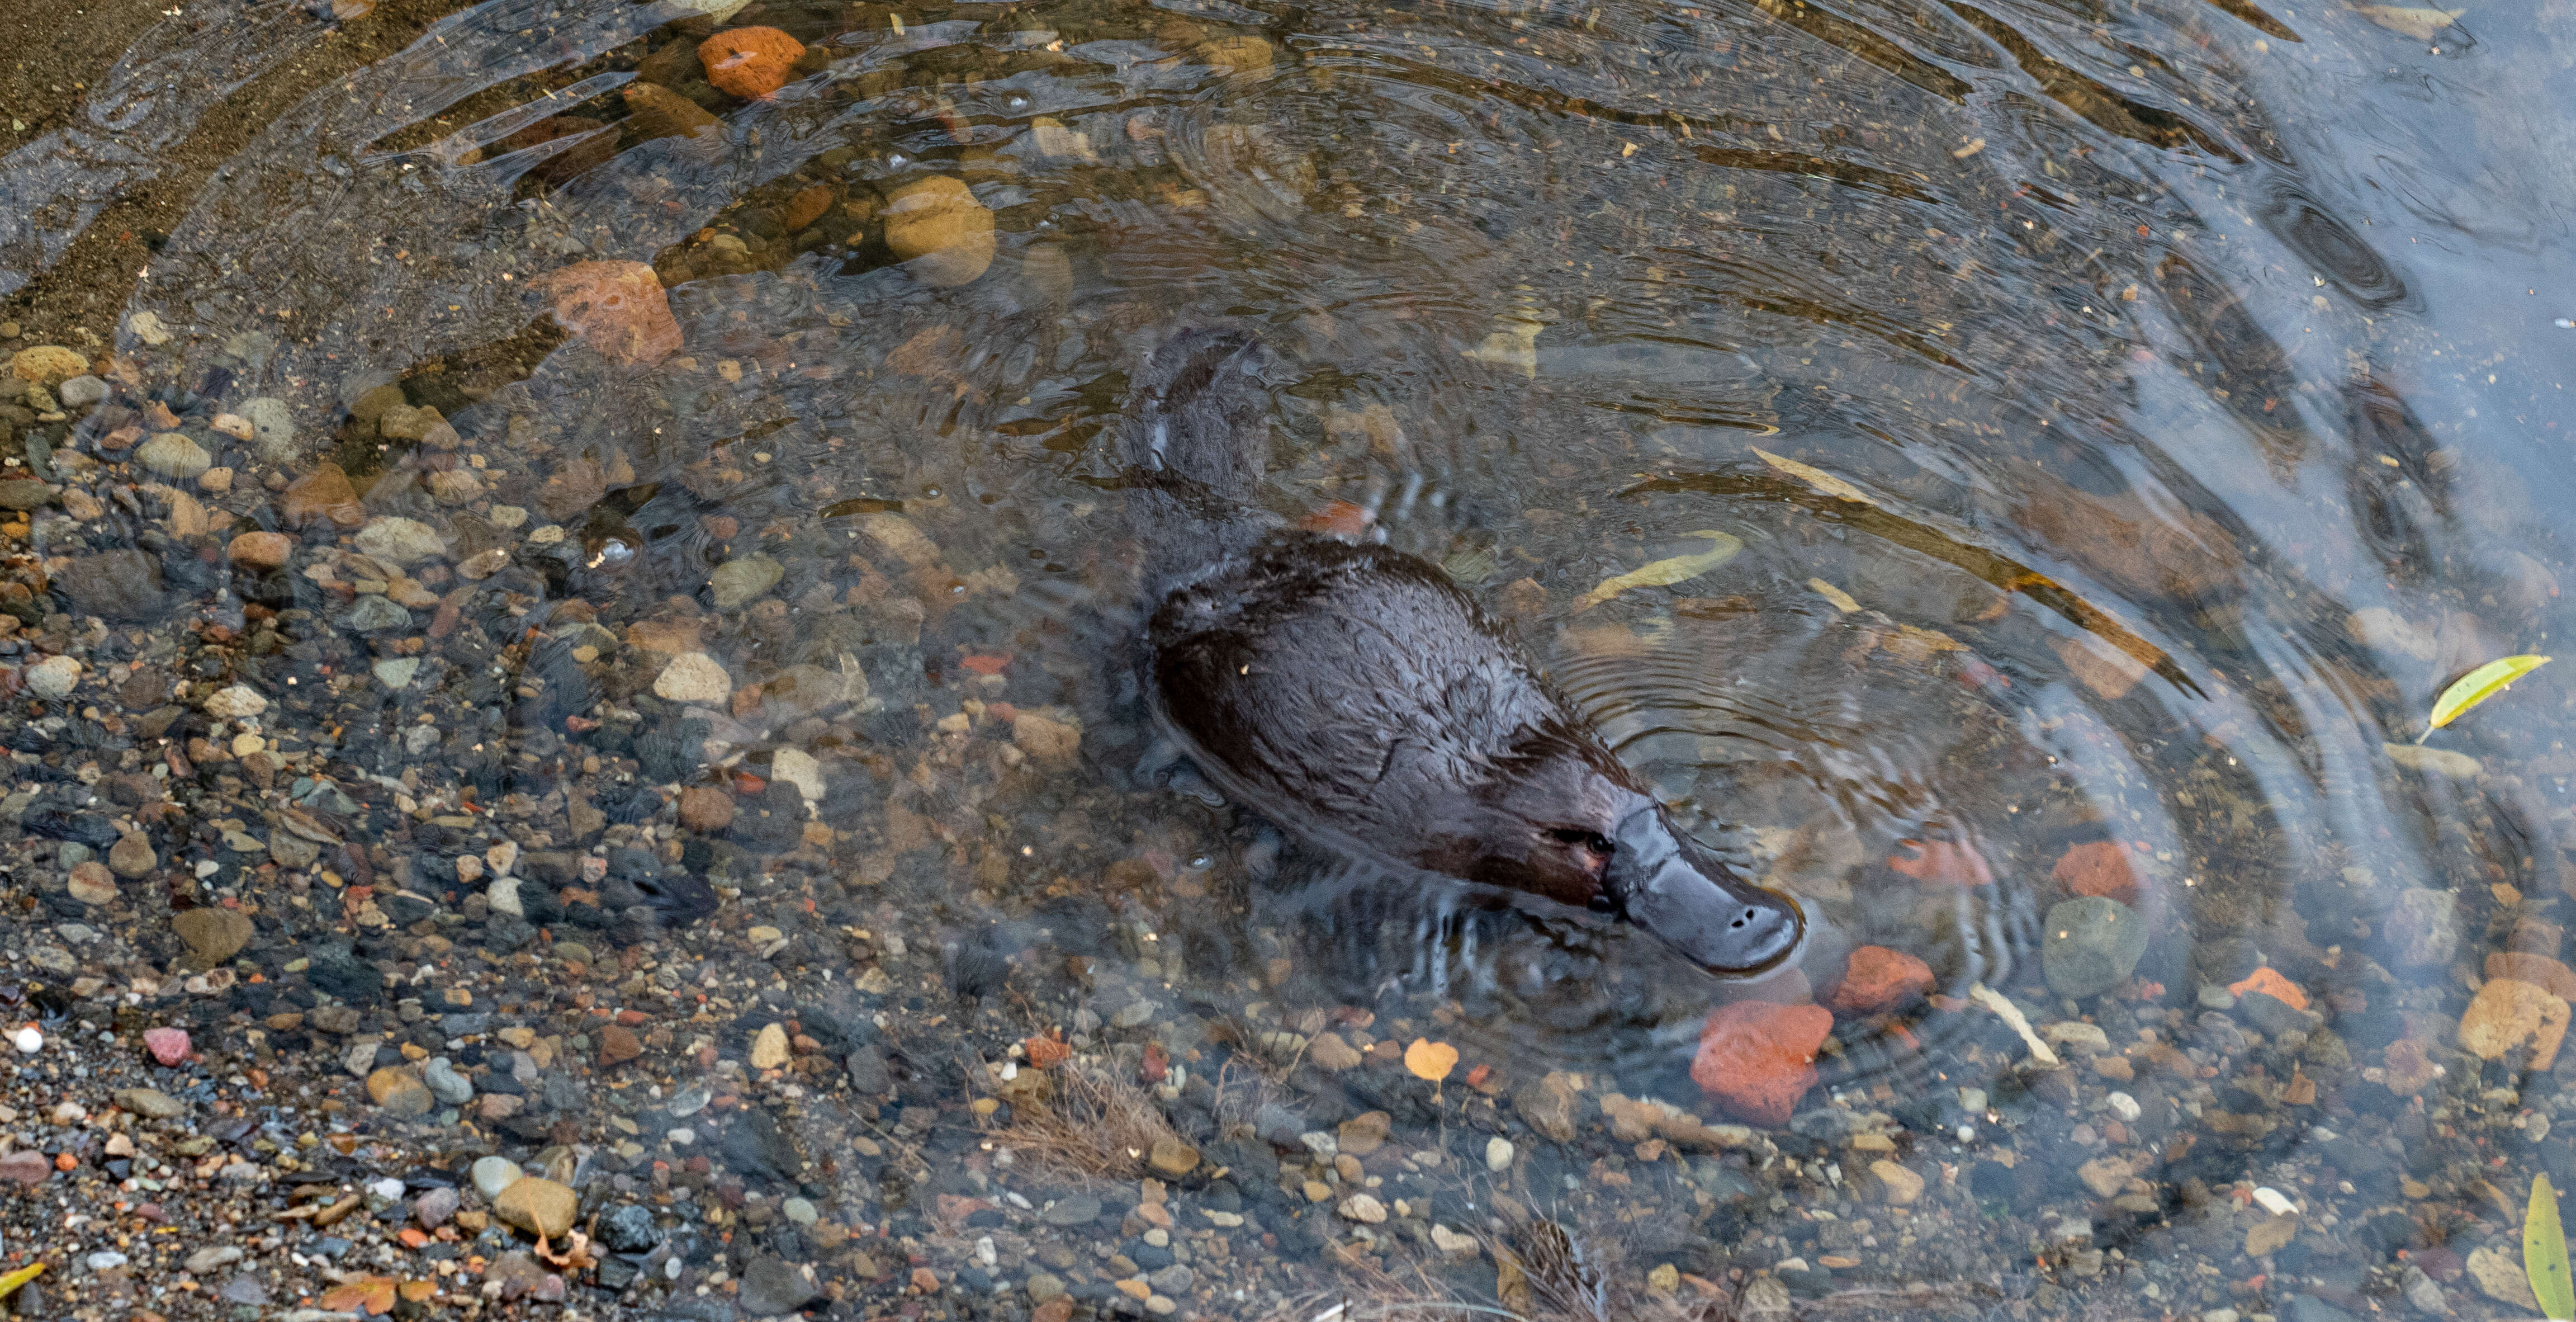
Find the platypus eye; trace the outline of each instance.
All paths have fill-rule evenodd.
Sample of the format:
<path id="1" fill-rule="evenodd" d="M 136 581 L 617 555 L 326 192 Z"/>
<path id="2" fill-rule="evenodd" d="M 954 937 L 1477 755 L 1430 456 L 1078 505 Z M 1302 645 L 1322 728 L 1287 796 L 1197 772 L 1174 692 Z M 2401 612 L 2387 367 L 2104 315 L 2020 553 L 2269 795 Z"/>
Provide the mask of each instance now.
<path id="1" fill-rule="evenodd" d="M 1577 827 L 1562 827 L 1553 829 L 1548 832 L 1549 837 L 1560 844 L 1578 846 L 1600 855 L 1606 856 L 1613 852 L 1614 845 L 1597 832 Z"/>

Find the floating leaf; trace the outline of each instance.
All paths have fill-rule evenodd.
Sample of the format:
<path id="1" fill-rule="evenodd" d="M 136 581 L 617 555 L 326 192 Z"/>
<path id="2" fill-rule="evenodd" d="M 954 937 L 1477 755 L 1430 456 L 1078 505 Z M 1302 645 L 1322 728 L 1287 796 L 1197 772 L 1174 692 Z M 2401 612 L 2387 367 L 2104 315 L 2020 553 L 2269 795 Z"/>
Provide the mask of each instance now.
<path id="1" fill-rule="evenodd" d="M 2426 732 L 2416 742 L 2421 743 L 2434 730 L 2448 725 L 2459 716 L 2509 687 L 2511 683 L 2550 661 L 2551 657 L 2525 654 L 2507 657 L 2478 667 L 2445 689 L 2434 704 Z"/>
<path id="2" fill-rule="evenodd" d="M 0 1299 L 5 1299 L 26 1284 L 42 1274 L 46 1269 L 46 1263 L 38 1262 L 0 1276 Z"/>
<path id="3" fill-rule="evenodd" d="M 1817 468 L 1754 447 L 1753 452 L 1776 470 L 1803 481 L 1823 493 L 1843 500 L 1876 507 L 1877 501 L 1849 482 Z"/>
<path id="4" fill-rule="evenodd" d="M 1812 578 L 1807 581 L 1807 586 L 1824 597 L 1841 612 L 1847 614 L 1859 612 L 1860 606 L 1856 599 L 1838 587 L 1821 578 Z"/>
<path id="5" fill-rule="evenodd" d="M 2550 1319 L 2576 1319 L 2576 1282 L 2571 1282 L 2569 1254 L 2551 1184 L 2545 1174 L 2534 1177 L 2524 1223 L 2523 1238 L 2524 1266 L 2531 1290 L 2539 1303 L 2543 1317 Z"/>
<path id="6" fill-rule="evenodd" d="M 398 1284 L 390 1278 L 374 1276 L 354 1277 L 336 1286 L 321 1297 L 320 1302 L 325 1309 L 344 1312 L 362 1308 L 369 1315 L 381 1315 L 393 1309 Z"/>
<path id="7" fill-rule="evenodd" d="M 1672 585 L 1706 573 L 1724 563 L 1740 552 L 1743 544 L 1740 539 L 1720 531 L 1700 530 L 1681 534 L 1687 537 L 1707 539 L 1712 543 L 1708 551 L 1653 562 L 1627 573 L 1604 580 L 1578 602 L 1576 609 L 1588 609 L 1633 588 Z"/>
<path id="8" fill-rule="evenodd" d="M 2353 8 L 2372 23 L 2419 41 L 2429 41 L 2464 14 L 2466 10 L 2445 10 L 2437 8 L 2360 5 Z"/>
<path id="9" fill-rule="evenodd" d="M 1419 1078 L 1434 1082 L 1444 1080 L 1459 1062 L 1459 1052 L 1454 1046 L 1418 1038 L 1405 1052 L 1405 1063 L 1409 1071 Z"/>

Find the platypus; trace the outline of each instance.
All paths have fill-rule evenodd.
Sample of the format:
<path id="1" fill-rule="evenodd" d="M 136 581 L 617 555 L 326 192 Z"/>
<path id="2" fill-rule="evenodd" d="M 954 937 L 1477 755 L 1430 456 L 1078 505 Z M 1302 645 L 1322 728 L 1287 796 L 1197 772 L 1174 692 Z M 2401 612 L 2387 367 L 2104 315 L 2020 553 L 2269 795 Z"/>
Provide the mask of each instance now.
<path id="1" fill-rule="evenodd" d="M 1391 876 L 1437 874 L 1623 917 L 1713 972 L 1748 973 L 1776 964 L 1798 944 L 1804 920 L 1792 900 L 1745 882 L 1679 827 L 1498 624 L 1439 568 L 1410 554 L 1299 529 L 1255 504 L 1269 447 L 1268 350 L 1245 330 L 1193 329 L 1162 343 L 1136 376 L 1120 439 L 1128 500 L 1144 545 L 1145 693 L 1160 734 L 1228 797 L 1307 844 L 1356 860 L 1392 863 Z"/>

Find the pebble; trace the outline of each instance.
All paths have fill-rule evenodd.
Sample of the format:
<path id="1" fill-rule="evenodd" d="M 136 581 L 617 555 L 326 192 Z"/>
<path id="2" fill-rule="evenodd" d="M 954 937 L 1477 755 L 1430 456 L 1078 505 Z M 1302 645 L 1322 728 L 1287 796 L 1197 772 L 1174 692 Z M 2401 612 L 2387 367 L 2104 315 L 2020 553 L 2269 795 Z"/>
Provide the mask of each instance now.
<path id="1" fill-rule="evenodd" d="M 147 552 L 129 549 L 105 551 L 71 560 L 62 568 L 56 581 L 76 612 L 116 620 L 140 621 L 157 618 L 171 605 L 158 560 Z"/>
<path id="2" fill-rule="evenodd" d="M 59 700 L 69 695 L 77 685 L 83 669 L 78 661 L 66 656 L 52 656 L 28 668 L 22 673 L 26 687 L 38 697 L 48 700 Z"/>
<path id="3" fill-rule="evenodd" d="M 118 889 L 112 873 L 107 867 L 94 861 L 85 861 L 72 868 L 67 888 L 72 898 L 83 904 L 95 907 L 112 903 L 118 897 Z"/>
<path id="4" fill-rule="evenodd" d="M 1373 1195 L 1360 1193 L 1344 1199 L 1338 1206 L 1337 1213 L 1345 1219 L 1365 1224 L 1379 1224 L 1387 1220 L 1388 1212 L 1384 1205 Z"/>
<path id="5" fill-rule="evenodd" d="M 701 43 L 696 51 L 709 84 L 737 98 L 748 100 L 769 96 L 785 85 L 806 48 L 788 33 L 774 27 L 752 26 L 718 32 Z"/>
<path id="6" fill-rule="evenodd" d="M 371 670 L 377 681 L 389 689 L 397 690 L 407 687 L 416 676 L 421 664 L 421 659 L 417 657 L 392 657 L 379 659 L 372 664 Z"/>
<path id="7" fill-rule="evenodd" d="M 522 1176 L 493 1200 L 493 1214 L 505 1223 L 536 1234 L 558 1239 L 571 1228 L 578 1208 L 578 1197 L 568 1186 L 541 1177 Z"/>
<path id="8" fill-rule="evenodd" d="M 54 1163 L 41 1152 L 31 1149 L 19 1149 L 0 1156 L 0 1178 L 26 1185 L 42 1184 L 51 1179 L 55 1171 Z"/>
<path id="9" fill-rule="evenodd" d="M 2449 964 L 2460 940 L 2455 898 L 2450 892 L 2418 887 L 2399 891 L 2389 915 L 2377 926 L 2392 942 L 2395 960 L 2403 967 L 2422 967 Z"/>
<path id="10" fill-rule="evenodd" d="M 279 505 L 281 519 L 291 527 L 326 521 L 341 527 L 357 527 L 367 520 L 352 483 L 343 469 L 332 462 L 317 463 L 303 478 L 294 482 L 281 495 Z"/>
<path id="11" fill-rule="evenodd" d="M 819 1219 L 819 1212 L 813 1203 L 803 1197 L 790 1197 L 781 1204 L 781 1212 L 792 1223 L 802 1226 L 815 1225 Z"/>
<path id="12" fill-rule="evenodd" d="M 475 1091 L 472 1082 L 454 1070 L 448 1058 L 442 1056 L 431 1059 L 424 1068 L 423 1079 L 430 1091 L 439 1101 L 451 1106 L 461 1106 L 472 1099 Z"/>
<path id="13" fill-rule="evenodd" d="M 139 832 L 131 832 L 120 837 L 117 843 L 109 849 L 107 857 L 108 866 L 118 875 L 130 879 L 140 878 L 150 873 L 158 864 L 158 857 L 146 836 Z"/>
<path id="14" fill-rule="evenodd" d="M 1074 1227 L 1086 1225 L 1098 1219 L 1103 1209 L 1099 1198 L 1083 1194 L 1066 1198 L 1053 1204 L 1042 1213 L 1040 1219 L 1050 1225 L 1060 1227 Z"/>
<path id="15" fill-rule="evenodd" d="M 149 471 L 161 476 L 182 480 L 196 479 L 214 465 L 212 455 L 186 434 L 178 432 L 163 432 L 153 435 L 133 451 L 135 461 Z"/>
<path id="16" fill-rule="evenodd" d="M 127 1265 L 128 1259 L 125 1254 L 112 1250 L 103 1250 L 89 1253 L 83 1261 L 91 1271 L 106 1271 Z"/>
<path id="17" fill-rule="evenodd" d="M 23 1054 L 32 1055 L 42 1051 L 45 1040 L 42 1031 L 31 1024 L 20 1028 L 12 1035 L 12 1042 L 16 1049 Z"/>
<path id="18" fill-rule="evenodd" d="M 1829 1007 L 1847 1014 L 1874 1014 L 1931 991 L 1937 983 L 1931 968 L 1918 957 L 1883 946 L 1864 945 L 1853 950 L 1842 976 L 1823 1000 Z"/>
<path id="19" fill-rule="evenodd" d="M 1895 1206 L 1910 1205 L 1920 1198 L 1925 1188 L 1924 1177 L 1899 1162 L 1887 1159 L 1872 1161 L 1868 1169 L 1874 1181 L 1880 1201 Z"/>
<path id="20" fill-rule="evenodd" d="M 721 786 L 695 785 L 683 789 L 678 799 L 677 816 L 682 826 L 690 831 L 706 834 L 720 833 L 731 825 L 736 813 L 735 797 Z"/>
<path id="21" fill-rule="evenodd" d="M 1489 1139 L 1486 1145 L 1484 1157 L 1487 1170 L 1498 1173 L 1510 1168 L 1516 1154 L 1514 1145 L 1508 1140 L 1497 1136 Z"/>
<path id="22" fill-rule="evenodd" d="M 435 1230 L 457 1211 L 462 1201 L 460 1193 L 452 1188 L 440 1187 L 424 1191 L 414 1202 L 412 1212 L 413 1219 L 422 1229 Z"/>
<path id="23" fill-rule="evenodd" d="M 730 676 L 714 658 L 702 652 L 689 652 L 673 657 L 655 680 L 653 690 L 656 695 L 669 701 L 705 705 L 721 704 L 730 698 L 733 686 Z"/>
<path id="24" fill-rule="evenodd" d="M 399 567 L 407 568 L 415 563 L 444 554 L 446 542 L 435 529 L 416 520 L 398 517 L 377 517 L 369 520 L 354 537 L 359 549 L 372 558 Z"/>
<path id="25" fill-rule="evenodd" d="M 1175 1179 L 1186 1175 L 1198 1166 L 1201 1155 L 1195 1147 L 1174 1137 L 1166 1136 L 1155 1140 L 1149 1155 L 1149 1164 L 1158 1174 Z"/>
<path id="26" fill-rule="evenodd" d="M 10 369 L 17 377 L 43 387 L 51 387 L 89 370 L 88 358 L 76 351 L 62 346 L 38 345 L 19 351 L 10 360 Z"/>
<path id="27" fill-rule="evenodd" d="M 2043 924 L 2042 969 L 2051 991 L 2071 999 L 2087 998 L 2114 989 L 2129 977 L 2145 953 L 2149 937 L 2145 923 L 2135 911 L 2117 901 L 2100 897 L 2077 897 L 2051 907 Z"/>
<path id="28" fill-rule="evenodd" d="M 282 533 L 255 531 L 238 535 L 227 545 L 227 557 L 234 565 L 250 569 L 271 570 L 283 567 L 291 556 L 294 540 Z"/>
<path id="29" fill-rule="evenodd" d="M 712 571 L 709 583 L 713 605 L 719 610 L 736 610 L 764 595 L 784 577 L 785 567 L 770 556 L 756 555 L 727 561 Z"/>
<path id="30" fill-rule="evenodd" d="M 750 1260 L 742 1273 L 741 1287 L 736 1303 L 743 1313 L 755 1317 L 777 1316 L 798 1312 L 825 1294 L 798 1266 L 772 1255 L 764 1254 Z M 932 1288 L 938 1283 L 933 1275 Z"/>
<path id="31" fill-rule="evenodd" d="M 790 1044 L 783 1025 L 772 1023 L 761 1028 L 755 1036 L 750 1052 L 750 1064 L 756 1069 L 766 1070 L 784 1068 L 791 1060 Z"/>
<path id="32" fill-rule="evenodd" d="M 1724 1108 L 1741 1119 L 1775 1127 L 1786 1126 L 1797 1102 L 1816 1081 L 1815 1056 L 1832 1025 L 1832 1013 L 1819 1005 L 1787 1006 L 1755 1001 L 1740 1001 L 1719 1008 L 1708 1018 L 1690 1072 L 1694 1081 Z"/>
<path id="33" fill-rule="evenodd" d="M 119 1105 L 131 1112 L 154 1119 L 171 1119 L 185 1114 L 187 1109 L 184 1103 L 158 1090 L 149 1088 L 133 1088 L 118 1091 L 114 1095 Z"/>
<path id="34" fill-rule="evenodd" d="M 397 1066 L 374 1069 L 366 1076 L 365 1084 L 371 1099 L 390 1114 L 402 1117 L 415 1117 L 427 1114 L 432 1109 L 433 1096 L 421 1080 L 409 1069 Z"/>
<path id="35" fill-rule="evenodd" d="M 188 948 L 195 963 L 202 966 L 213 966 L 231 958 L 246 945 L 253 931 L 248 918 L 230 909 L 211 907 L 184 910 L 172 919 L 173 929 Z"/>
<path id="36" fill-rule="evenodd" d="M 888 246 L 923 283 L 939 287 L 962 285 L 979 278 L 990 265 L 996 250 L 995 219 L 960 179 L 936 174 L 893 190 L 884 211 L 884 235 Z"/>
<path id="37" fill-rule="evenodd" d="M 259 715 L 266 710 L 268 703 L 264 696 L 246 685 L 234 684 L 213 693 L 204 702 L 204 710 L 210 715 L 224 719 L 240 719 Z"/>
<path id="38" fill-rule="evenodd" d="M 164 1026 L 146 1030 L 143 1035 L 146 1047 L 157 1063 L 167 1067 L 175 1067 L 187 1059 L 192 1049 L 189 1032 L 181 1028 Z"/>
<path id="39" fill-rule="evenodd" d="M 823 799 L 825 786 L 819 761 L 810 754 L 798 748 L 783 747 L 773 751 L 771 767 L 771 778 L 795 787 L 807 802 Z"/>
<path id="40" fill-rule="evenodd" d="M 192 1253 L 184 1262 L 184 1268 L 193 1275 L 203 1276 L 230 1264 L 241 1261 L 245 1255 L 243 1250 L 236 1246 L 224 1245 L 201 1248 Z"/>
<path id="41" fill-rule="evenodd" d="M 108 394 L 108 384 L 97 375 L 85 373 L 62 381 L 55 389 L 56 399 L 67 408 L 88 407 L 102 402 Z"/>
<path id="42" fill-rule="evenodd" d="M 592 260 L 575 263 L 550 273 L 544 282 L 556 321 L 605 358 L 632 365 L 655 364 L 679 349 L 684 337 L 669 307 L 668 296 L 652 266 L 641 262 Z M 675 133 L 707 130 L 710 141 L 723 141 L 722 123 L 685 98 L 649 84 L 631 84 L 623 92 L 640 119 L 676 121 Z"/>
<path id="43" fill-rule="evenodd" d="M 251 425 L 254 445 L 261 459 L 273 464 L 282 463 L 294 457 L 296 449 L 292 408 L 283 400 L 273 397 L 257 397 L 243 401 L 235 411 Z"/>
<path id="44" fill-rule="evenodd" d="M 515 1163 L 499 1156 L 486 1156 L 475 1161 L 470 1170 L 470 1178 L 477 1191 L 488 1201 L 497 1199 L 502 1192 L 523 1177 L 523 1170 Z"/>

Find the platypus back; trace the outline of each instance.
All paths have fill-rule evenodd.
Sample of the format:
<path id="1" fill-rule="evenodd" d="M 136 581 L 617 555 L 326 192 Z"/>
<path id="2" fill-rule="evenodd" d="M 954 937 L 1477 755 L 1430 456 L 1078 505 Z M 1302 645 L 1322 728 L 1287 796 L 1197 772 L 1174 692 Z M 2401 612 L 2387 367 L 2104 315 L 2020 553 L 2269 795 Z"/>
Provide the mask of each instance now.
<path id="1" fill-rule="evenodd" d="M 1383 546 L 1356 544 L 1292 528 L 1256 504 L 1269 448 L 1268 352 L 1248 333 L 1187 331 L 1156 350 L 1138 376 L 1122 442 L 1129 502 L 1145 552 L 1149 700 L 1163 732 L 1227 795 L 1306 841 L 1349 858 L 1387 862 L 1393 875 L 1452 877 L 1623 915 L 1714 971 L 1746 971 L 1773 964 L 1796 944 L 1801 924 L 1793 903 L 1736 879 L 1714 855 L 1683 834 L 1481 607 L 1435 565 Z"/>

